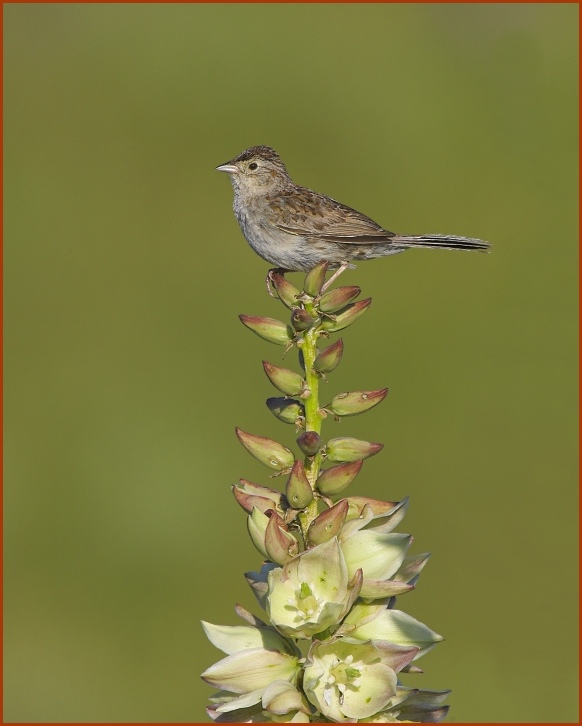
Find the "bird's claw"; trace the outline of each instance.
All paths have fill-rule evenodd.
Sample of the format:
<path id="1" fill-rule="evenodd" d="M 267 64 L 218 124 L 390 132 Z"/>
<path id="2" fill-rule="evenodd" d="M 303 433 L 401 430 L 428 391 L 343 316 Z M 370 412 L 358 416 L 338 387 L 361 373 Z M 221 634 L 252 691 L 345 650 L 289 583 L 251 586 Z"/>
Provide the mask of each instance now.
<path id="1" fill-rule="evenodd" d="M 320 295 L 325 292 L 346 269 L 353 266 L 347 261 L 342 262 L 329 279 L 325 282 L 320 291 Z"/>
<path id="2" fill-rule="evenodd" d="M 275 274 L 284 275 L 287 270 L 283 268 L 271 268 L 268 272 L 265 280 L 268 293 L 272 298 L 278 299 L 279 296 L 275 293 L 273 291 L 271 287 L 271 283 L 273 282 L 272 275 Z"/>

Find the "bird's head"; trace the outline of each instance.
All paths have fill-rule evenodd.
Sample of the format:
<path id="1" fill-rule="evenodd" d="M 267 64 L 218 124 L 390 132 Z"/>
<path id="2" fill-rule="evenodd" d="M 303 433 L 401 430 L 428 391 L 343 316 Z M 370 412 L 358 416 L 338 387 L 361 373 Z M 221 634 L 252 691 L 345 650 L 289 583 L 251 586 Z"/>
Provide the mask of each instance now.
<path id="1" fill-rule="evenodd" d="M 266 146 L 255 146 L 246 150 L 230 161 L 215 168 L 229 174 L 235 192 L 245 194 L 263 194 L 270 191 L 278 191 L 293 185 L 285 167 L 279 156 L 273 148 Z"/>

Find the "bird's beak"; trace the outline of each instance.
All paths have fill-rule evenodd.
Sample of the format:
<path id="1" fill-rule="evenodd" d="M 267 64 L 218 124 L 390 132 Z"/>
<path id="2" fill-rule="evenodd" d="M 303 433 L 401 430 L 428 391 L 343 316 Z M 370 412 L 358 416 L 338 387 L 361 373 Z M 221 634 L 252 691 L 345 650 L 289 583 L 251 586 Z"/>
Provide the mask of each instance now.
<path id="1" fill-rule="evenodd" d="M 216 167 L 216 170 L 228 173 L 239 173 L 239 171 L 238 167 L 232 164 L 228 163 Z"/>

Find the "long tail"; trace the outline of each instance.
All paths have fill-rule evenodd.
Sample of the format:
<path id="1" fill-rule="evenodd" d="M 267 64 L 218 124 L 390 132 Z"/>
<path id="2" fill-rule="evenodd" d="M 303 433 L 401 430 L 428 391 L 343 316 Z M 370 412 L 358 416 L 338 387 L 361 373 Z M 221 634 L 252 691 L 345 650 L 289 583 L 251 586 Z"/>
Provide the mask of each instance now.
<path id="1" fill-rule="evenodd" d="M 444 249 L 477 250 L 475 251 L 488 252 L 490 245 L 488 242 L 479 239 L 448 235 L 435 235 L 408 236 L 404 235 L 396 235 L 391 241 L 395 246 L 400 244 L 404 247 L 437 248 Z"/>

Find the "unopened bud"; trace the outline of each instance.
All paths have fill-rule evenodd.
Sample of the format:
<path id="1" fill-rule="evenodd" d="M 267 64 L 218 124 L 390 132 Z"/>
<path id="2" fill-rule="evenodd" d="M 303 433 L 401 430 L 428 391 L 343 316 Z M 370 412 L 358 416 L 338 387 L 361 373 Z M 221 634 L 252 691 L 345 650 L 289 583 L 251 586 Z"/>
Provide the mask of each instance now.
<path id="1" fill-rule="evenodd" d="M 322 296 L 318 304 L 319 309 L 325 313 L 333 313 L 339 310 L 353 300 L 360 294 L 361 290 L 358 286 L 344 286 L 325 292 Z"/>
<path id="2" fill-rule="evenodd" d="M 269 559 L 276 564 L 283 565 L 298 553 L 298 543 L 293 535 L 286 531 L 283 519 L 274 511 L 270 510 L 268 513 L 269 519 L 265 533 L 265 548 Z"/>
<path id="3" fill-rule="evenodd" d="M 388 388 L 372 391 L 361 391 L 341 393 L 334 397 L 331 403 L 324 407 L 338 416 L 346 416 L 355 415 L 366 411 L 378 404 L 387 396 Z"/>
<path id="4" fill-rule="evenodd" d="M 266 375 L 274 386 L 287 395 L 299 395 L 305 390 L 306 386 L 305 380 L 298 374 L 291 370 L 271 364 L 267 361 L 263 361 L 263 365 Z"/>
<path id="5" fill-rule="evenodd" d="M 282 275 L 272 272 L 269 278 L 272 282 L 279 297 L 284 304 L 289 308 L 298 307 L 300 303 L 297 298 L 300 294 L 300 291 Z"/>
<path id="6" fill-rule="evenodd" d="M 267 438 L 245 432 L 238 428 L 235 428 L 236 434 L 242 444 L 249 452 L 253 456 L 259 461 L 268 467 L 275 470 L 280 471 L 290 468 L 293 464 L 295 459 L 293 453 L 287 448 L 275 441 Z"/>
<path id="7" fill-rule="evenodd" d="M 254 545 L 264 558 L 269 558 L 265 547 L 265 537 L 266 529 L 269 520 L 267 516 L 257 508 L 254 507 L 247 521 L 248 532 Z"/>
<path id="8" fill-rule="evenodd" d="M 239 315 L 241 322 L 263 339 L 278 345 L 287 345 L 293 340 L 294 334 L 291 328 L 283 322 L 276 319 L 265 317 L 256 317 L 243 315 Z"/>
<path id="9" fill-rule="evenodd" d="M 280 509 L 282 496 L 281 492 L 271 488 L 255 484 L 244 479 L 240 479 L 240 481 L 232 486 L 233 494 L 236 500 L 243 509 L 251 514 L 253 507 L 255 507 L 264 513 L 267 509 Z"/>
<path id="10" fill-rule="evenodd" d="M 290 506 L 295 509 L 302 509 L 309 505 L 313 499 L 313 492 L 305 471 L 304 465 L 300 460 L 296 460 L 293 467 L 286 484 L 286 496 Z"/>
<path id="11" fill-rule="evenodd" d="M 340 462 L 353 462 L 373 456 L 383 448 L 383 444 L 367 442 L 350 437 L 340 437 L 329 440 L 326 449 L 326 454 L 330 460 Z"/>
<path id="12" fill-rule="evenodd" d="M 353 323 L 367 310 L 371 303 L 371 298 L 364 299 L 355 303 L 351 303 L 334 315 L 334 319 L 323 319 L 321 326 L 325 331 L 332 332 L 336 332 L 345 328 Z"/>
<path id="13" fill-rule="evenodd" d="M 355 478 L 361 469 L 364 461 L 358 460 L 356 461 L 339 464 L 323 471 L 319 476 L 316 483 L 317 489 L 324 495 L 331 496 L 339 493 L 346 489 Z"/>
<path id="14" fill-rule="evenodd" d="M 309 271 L 305 278 L 304 287 L 304 292 L 305 292 L 312 297 L 316 297 L 320 292 L 323 285 L 324 284 L 328 266 L 328 262 L 321 262 Z"/>
<path id="15" fill-rule="evenodd" d="M 314 367 L 321 373 L 328 373 L 334 370 L 340 362 L 343 352 L 343 342 L 341 338 L 333 344 L 327 347 L 318 354 L 314 362 Z"/>
<path id="16" fill-rule="evenodd" d="M 303 425 L 305 414 L 304 406 L 297 400 L 280 397 L 267 398 L 266 404 L 271 412 L 281 421 L 288 424 Z"/>
<path id="17" fill-rule="evenodd" d="M 320 514 L 311 524 L 308 530 L 308 539 L 311 544 L 317 545 L 330 540 L 334 537 L 338 536 L 345 521 L 348 509 L 348 505 L 347 501 L 342 499 L 332 507 Z"/>
<path id="18" fill-rule="evenodd" d="M 297 444 L 306 456 L 313 456 L 320 450 L 321 440 L 319 434 L 314 431 L 304 431 L 297 439 Z"/>
<path id="19" fill-rule="evenodd" d="M 291 320 L 292 326 L 298 333 L 309 329 L 317 322 L 319 322 L 319 318 L 313 318 L 307 310 L 300 308 L 296 308 L 292 310 Z"/>

